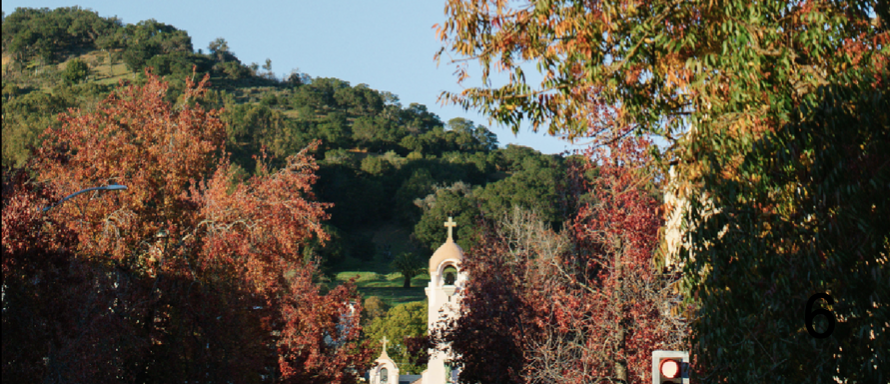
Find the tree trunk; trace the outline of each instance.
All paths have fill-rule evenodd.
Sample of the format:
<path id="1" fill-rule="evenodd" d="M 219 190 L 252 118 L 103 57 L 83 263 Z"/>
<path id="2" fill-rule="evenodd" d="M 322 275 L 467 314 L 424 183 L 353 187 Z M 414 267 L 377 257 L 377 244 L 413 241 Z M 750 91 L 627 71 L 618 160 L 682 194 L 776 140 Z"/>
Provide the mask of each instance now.
<path id="1" fill-rule="evenodd" d="M 403 274 L 403 288 L 410 288 L 410 285 L 412 276 Z"/>
<path id="2" fill-rule="evenodd" d="M 114 77 L 113 71 L 113 67 L 114 63 L 110 49 L 108 52 L 108 61 L 110 66 L 109 69 L 110 77 Z"/>
<path id="3" fill-rule="evenodd" d="M 627 360 L 623 357 L 619 357 L 615 362 L 615 375 L 617 380 L 621 383 L 627 383 Z M 625 352 L 625 327 L 622 321 L 618 321 L 616 336 L 618 339 L 618 354 L 623 356 Z"/>
<path id="4" fill-rule="evenodd" d="M 627 361 L 625 358 L 626 353 L 625 342 L 626 330 L 624 318 L 622 295 L 624 287 L 623 280 L 623 267 L 621 257 L 623 252 L 621 239 L 618 239 L 614 250 L 613 261 L 616 277 L 615 289 L 613 292 L 613 302 L 616 309 L 615 320 L 615 336 L 617 339 L 615 355 L 619 357 L 614 360 L 614 368 L 615 378 L 621 383 L 627 383 Z"/>

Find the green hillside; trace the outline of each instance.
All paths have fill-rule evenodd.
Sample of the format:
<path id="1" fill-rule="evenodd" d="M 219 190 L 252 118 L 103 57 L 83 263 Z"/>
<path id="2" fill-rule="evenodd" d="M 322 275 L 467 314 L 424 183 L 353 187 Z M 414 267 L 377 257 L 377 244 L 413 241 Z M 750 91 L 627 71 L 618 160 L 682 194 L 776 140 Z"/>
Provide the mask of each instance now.
<path id="1" fill-rule="evenodd" d="M 221 116 L 227 127 L 227 150 L 245 178 L 256 171 L 256 156 L 268 156 L 274 165 L 318 139 L 322 142 L 315 154 L 320 166 L 315 191 L 319 200 L 333 203 L 326 229 L 332 239 L 323 246 L 316 244 L 307 251 L 322 259 L 330 281 L 340 280 L 348 270 L 393 277 L 358 281 L 366 294 L 382 296 L 388 302 L 424 299 L 422 290 L 406 295 L 385 291 L 402 289 L 390 261 L 399 254 L 411 253 L 422 263 L 445 238 L 442 222 L 451 214 L 459 224 L 456 233 L 458 243 L 467 250 L 473 244 L 479 220 L 499 217 L 516 205 L 537 210 L 553 223 L 563 222 L 556 189 L 566 164 L 564 158 L 513 145 L 500 149 L 495 135 L 487 128 L 459 116 L 445 121 L 418 103 L 402 104 L 396 94 L 333 78 L 318 78 L 297 71 L 283 79 L 273 76 L 269 60 L 262 65 L 242 63 L 222 38 L 209 42 L 207 50 L 196 48 L 187 32 L 152 19 L 129 25 L 77 7 L 52 9 L 21 9 L 3 18 L 3 83 L 2 164 L 5 170 L 26 165 L 32 149 L 40 145 L 43 130 L 57 123 L 55 115 L 70 108 L 89 110 L 121 82 L 144 82 L 146 69 L 163 76 L 171 84 L 167 99 L 175 103 L 187 79 L 209 76 L 211 90 L 201 102 L 207 107 L 224 109 Z M 424 284 L 417 277 L 414 287 Z"/>

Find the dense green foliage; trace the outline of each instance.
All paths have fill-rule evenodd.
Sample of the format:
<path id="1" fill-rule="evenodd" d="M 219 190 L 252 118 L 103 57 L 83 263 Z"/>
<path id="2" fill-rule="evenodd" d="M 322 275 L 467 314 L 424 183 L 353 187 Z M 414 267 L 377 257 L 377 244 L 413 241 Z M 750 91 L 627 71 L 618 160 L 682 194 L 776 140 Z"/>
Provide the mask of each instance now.
<path id="1" fill-rule="evenodd" d="M 74 84 L 79 83 L 86 79 L 89 72 L 89 69 L 87 65 L 83 60 L 75 59 L 68 62 L 65 69 L 63 73 L 63 77 L 66 82 L 70 84 Z"/>
<path id="2" fill-rule="evenodd" d="M 419 374 L 425 369 L 425 365 L 417 363 L 419 355 L 409 353 L 411 338 L 425 337 L 427 333 L 427 323 L 428 309 L 425 302 L 414 302 L 396 306 L 389 309 L 386 315 L 374 319 L 365 330 L 368 339 L 374 342 L 380 342 L 385 336 L 388 342 L 387 347 L 387 354 L 398 364 L 401 374 Z"/>
<path id="3" fill-rule="evenodd" d="M 2 30 L 2 42 L 3 52 L 11 54 L 16 60 L 24 62 L 35 59 L 51 62 L 59 59 L 64 55 L 80 49 L 104 48 L 103 42 L 123 25 L 116 18 L 101 18 L 97 13 L 74 6 L 59 8 L 52 10 L 45 8 L 40 9 L 20 8 L 3 19 Z"/>
<path id="4" fill-rule="evenodd" d="M 18 164 L 23 164 L 29 157 L 30 149 L 37 144 L 38 134 L 51 125 L 56 125 L 55 116 L 70 107 L 74 101 L 63 97 L 42 92 L 31 92 L 19 95 L 20 90 L 15 84 L 7 84 L 4 80 L 4 93 L 11 89 L 4 99 L 2 106 L 3 111 L 2 130 L 2 152 L 4 168 Z"/>
<path id="5" fill-rule="evenodd" d="M 754 143 L 741 165 L 739 179 L 708 178 L 709 204 L 693 203 L 691 219 L 701 223 L 692 233 L 696 245 L 689 262 L 689 282 L 700 291 L 700 329 L 724 329 L 732 332 L 699 332 L 696 337 L 704 350 L 702 363 L 716 370 L 733 368 L 755 382 L 770 377 L 789 382 L 829 382 L 834 377 L 844 377 L 853 382 L 886 382 L 890 346 L 887 322 L 890 312 L 885 299 L 890 293 L 890 276 L 887 272 L 890 250 L 890 166 L 890 99 L 885 91 L 867 82 L 847 87 L 833 86 L 820 89 L 817 101 L 805 104 L 800 114 L 808 118 L 797 120 Z M 820 300 L 813 308 L 829 308 L 837 325 L 828 339 L 814 339 L 806 330 L 806 320 L 802 313 L 811 294 L 826 292 L 833 298 L 833 306 Z M 826 332 L 828 325 L 825 316 L 817 316 L 811 326 L 818 332 Z M 714 353 L 723 345 L 741 345 L 737 348 Z M 728 310 L 750 314 L 745 316 L 726 316 Z M 722 207 L 717 213 L 710 210 L 713 206 Z M 762 355 L 763 345 L 771 348 Z"/>

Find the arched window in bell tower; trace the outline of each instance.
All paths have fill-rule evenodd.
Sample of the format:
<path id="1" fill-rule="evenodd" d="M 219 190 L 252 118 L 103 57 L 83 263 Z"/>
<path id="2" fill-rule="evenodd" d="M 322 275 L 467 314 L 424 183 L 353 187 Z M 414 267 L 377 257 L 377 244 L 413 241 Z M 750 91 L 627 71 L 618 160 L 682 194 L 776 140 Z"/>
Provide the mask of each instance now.
<path id="1" fill-rule="evenodd" d="M 450 265 L 444 269 L 443 273 L 444 285 L 454 285 L 457 279 L 458 270 L 454 266 Z"/>
<path id="2" fill-rule="evenodd" d="M 379 381 L 381 384 L 388 383 L 388 370 L 385 368 L 381 368 L 380 373 L 380 381 Z"/>

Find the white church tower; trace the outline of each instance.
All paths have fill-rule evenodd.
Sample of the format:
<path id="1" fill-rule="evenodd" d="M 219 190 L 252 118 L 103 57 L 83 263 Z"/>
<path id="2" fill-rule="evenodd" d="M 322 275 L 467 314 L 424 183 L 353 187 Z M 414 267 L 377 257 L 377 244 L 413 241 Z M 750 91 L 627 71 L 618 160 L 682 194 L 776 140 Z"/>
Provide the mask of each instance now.
<path id="1" fill-rule="evenodd" d="M 467 279 L 466 273 L 461 273 L 461 263 L 463 259 L 463 251 L 453 240 L 452 231 L 456 224 L 450 216 L 445 224 L 448 229 L 448 239 L 434 253 L 429 262 L 430 283 L 425 289 L 428 300 L 428 328 L 430 332 L 439 327 L 445 326 L 440 322 L 444 319 L 452 319 L 459 315 L 458 308 L 461 296 L 461 290 Z M 449 348 L 443 352 L 431 348 L 428 367 L 422 374 L 422 384 L 433 384 L 456 383 L 457 371 L 452 369 L 451 361 L 455 358 Z"/>

